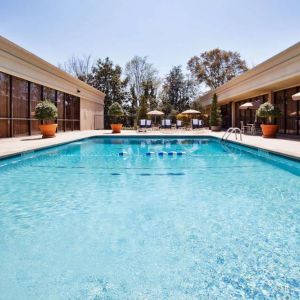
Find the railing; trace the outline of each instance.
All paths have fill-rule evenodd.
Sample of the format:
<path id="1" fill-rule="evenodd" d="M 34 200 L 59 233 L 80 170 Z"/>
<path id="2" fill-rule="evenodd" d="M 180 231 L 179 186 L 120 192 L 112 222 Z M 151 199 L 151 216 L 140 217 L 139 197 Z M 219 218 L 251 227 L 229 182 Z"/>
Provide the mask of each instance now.
<path id="1" fill-rule="evenodd" d="M 233 133 L 235 133 L 235 138 L 237 141 L 237 134 L 241 135 L 240 136 L 240 141 L 242 141 L 242 136 L 241 129 L 237 127 L 230 127 L 224 134 L 221 139 L 221 142 L 224 141 L 228 140 L 229 136 Z"/>

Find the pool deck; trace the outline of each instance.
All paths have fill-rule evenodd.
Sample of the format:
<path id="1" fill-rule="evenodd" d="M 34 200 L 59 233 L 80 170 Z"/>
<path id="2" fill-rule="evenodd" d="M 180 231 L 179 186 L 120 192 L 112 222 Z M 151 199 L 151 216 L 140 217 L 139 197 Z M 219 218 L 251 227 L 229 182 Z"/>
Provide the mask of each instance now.
<path id="1" fill-rule="evenodd" d="M 139 132 L 132 130 L 124 130 L 121 134 L 115 135 L 117 134 L 112 135 L 110 130 L 79 131 L 58 133 L 55 138 L 46 139 L 42 139 L 41 135 L 0 139 L 0 158 L 6 157 L 25 152 L 57 145 L 75 141 L 80 139 L 97 136 L 161 136 L 210 136 L 220 138 L 223 136 L 224 132 L 212 132 L 209 130 L 204 129 L 200 130 L 189 131 L 181 130 L 161 130 L 155 131 Z M 242 135 L 242 141 L 236 140 L 234 134 L 229 139 L 229 140 L 245 145 L 258 148 L 291 157 L 300 160 L 300 139 L 277 138 L 275 139 L 265 139 L 259 136 Z"/>

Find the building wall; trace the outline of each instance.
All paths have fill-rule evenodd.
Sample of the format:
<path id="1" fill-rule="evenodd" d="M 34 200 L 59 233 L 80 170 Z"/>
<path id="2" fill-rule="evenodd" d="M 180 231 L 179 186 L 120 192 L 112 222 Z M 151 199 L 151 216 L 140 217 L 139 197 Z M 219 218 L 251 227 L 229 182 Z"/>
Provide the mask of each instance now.
<path id="1" fill-rule="evenodd" d="M 80 116 L 81 124 L 80 129 L 82 130 L 103 129 L 104 129 L 103 104 L 96 103 L 83 99 L 81 99 L 80 106 L 81 115 Z"/>
<path id="2" fill-rule="evenodd" d="M 212 94 L 217 93 L 218 97 L 218 101 L 222 104 L 228 103 L 234 101 L 240 101 L 249 98 L 256 97 L 261 95 L 268 94 L 275 91 L 297 86 L 300 84 L 300 42 L 274 56 L 250 70 L 224 84 L 218 88 L 207 93 L 199 98 L 203 106 L 211 104 Z"/>
<path id="3" fill-rule="evenodd" d="M 80 127 L 82 130 L 89 129 L 94 129 L 95 122 L 94 121 L 95 117 L 93 116 L 103 114 L 104 99 L 105 95 L 101 92 L 56 67 L 6 39 L 0 36 L 0 72 L 19 78 L 31 83 L 38 84 L 45 87 L 45 90 L 49 89 L 58 93 L 63 93 L 75 97 L 80 97 L 81 106 L 85 111 L 83 116 L 83 110 L 80 110 L 80 118 L 81 122 Z M 97 121 L 101 123 L 99 127 L 103 128 L 103 120 L 98 118 Z"/>
<path id="4" fill-rule="evenodd" d="M 275 119 L 280 128 L 280 132 L 286 134 L 293 134 L 300 135 L 300 102 L 292 100 L 292 95 L 300 90 L 300 43 L 298 43 L 274 56 L 250 70 L 202 96 L 199 99 L 204 108 L 210 105 L 213 94 L 217 93 L 219 105 L 224 106 L 223 112 L 230 112 L 225 106 L 231 102 L 231 116 L 225 119 L 231 119 L 232 126 L 240 126 L 241 120 L 245 124 L 262 120 L 256 120 L 255 115 L 255 111 L 239 109 L 240 105 L 246 102 L 252 102 L 261 99 L 263 102 L 268 101 L 274 104 L 280 108 L 282 112 L 282 117 Z"/>

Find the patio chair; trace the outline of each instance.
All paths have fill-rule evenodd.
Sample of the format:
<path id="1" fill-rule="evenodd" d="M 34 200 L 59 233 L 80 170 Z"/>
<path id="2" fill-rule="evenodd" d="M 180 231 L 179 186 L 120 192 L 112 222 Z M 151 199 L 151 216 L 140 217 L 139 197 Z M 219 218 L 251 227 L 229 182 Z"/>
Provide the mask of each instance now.
<path id="1" fill-rule="evenodd" d="M 176 123 L 176 129 L 178 129 L 183 128 L 182 121 L 181 120 L 177 120 Z"/>
<path id="2" fill-rule="evenodd" d="M 199 128 L 203 128 L 204 126 L 203 120 L 199 119 L 198 125 L 199 123 Z"/>
<path id="3" fill-rule="evenodd" d="M 260 125 L 260 123 L 256 122 L 255 122 L 252 127 L 251 130 L 252 135 L 257 135 L 262 133 Z"/>
<path id="4" fill-rule="evenodd" d="M 146 128 L 152 128 L 152 121 L 150 120 L 146 120 Z"/>
<path id="5" fill-rule="evenodd" d="M 171 128 L 171 120 L 170 119 L 166 119 L 165 122 L 165 128 Z"/>
<path id="6" fill-rule="evenodd" d="M 241 127 L 241 133 L 244 134 L 250 132 L 251 132 L 251 126 L 247 125 L 244 125 L 244 121 L 240 121 Z"/>
<path id="7" fill-rule="evenodd" d="M 141 119 L 140 121 L 139 128 L 146 128 L 146 120 L 145 119 Z"/>
<path id="8" fill-rule="evenodd" d="M 199 120 L 197 119 L 192 119 L 192 129 L 200 128 L 199 127 Z"/>

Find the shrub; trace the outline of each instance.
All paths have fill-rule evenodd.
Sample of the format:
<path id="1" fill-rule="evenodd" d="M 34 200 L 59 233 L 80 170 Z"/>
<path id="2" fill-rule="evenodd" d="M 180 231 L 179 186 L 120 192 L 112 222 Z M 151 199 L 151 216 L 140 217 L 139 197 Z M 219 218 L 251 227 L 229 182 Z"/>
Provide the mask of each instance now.
<path id="1" fill-rule="evenodd" d="M 258 117 L 266 120 L 268 124 L 272 124 L 274 122 L 274 118 L 278 117 L 281 115 L 281 111 L 276 107 L 270 103 L 268 102 L 262 103 L 256 112 L 256 116 Z"/>
<path id="2" fill-rule="evenodd" d="M 218 105 L 217 100 L 217 95 L 215 94 L 214 93 L 211 106 L 210 119 L 210 126 L 221 126 L 222 122 L 222 118 L 221 111 Z"/>
<path id="3" fill-rule="evenodd" d="M 177 120 L 181 120 L 183 125 L 184 126 L 188 126 L 190 124 L 190 120 L 188 116 L 183 114 L 177 114 L 176 117 Z"/>
<path id="4" fill-rule="evenodd" d="M 38 120 L 43 121 L 49 121 L 54 120 L 56 119 L 58 115 L 58 111 L 56 106 L 50 101 L 49 100 L 45 100 L 37 104 L 37 105 L 35 109 L 35 116 Z"/>
<path id="5" fill-rule="evenodd" d="M 113 122 L 118 122 L 119 118 L 123 116 L 124 114 L 124 112 L 120 104 L 116 102 L 114 102 L 114 104 L 113 102 L 109 108 L 108 113 L 108 114 L 111 118 L 112 117 Z"/>

